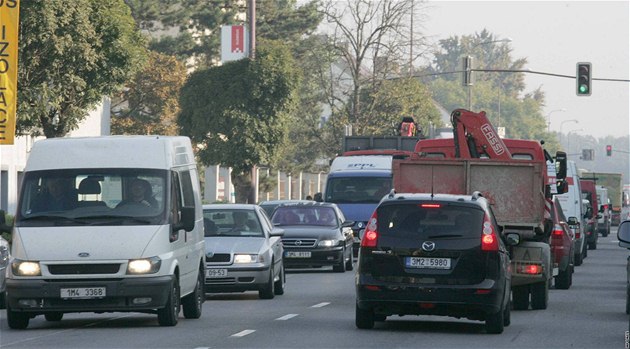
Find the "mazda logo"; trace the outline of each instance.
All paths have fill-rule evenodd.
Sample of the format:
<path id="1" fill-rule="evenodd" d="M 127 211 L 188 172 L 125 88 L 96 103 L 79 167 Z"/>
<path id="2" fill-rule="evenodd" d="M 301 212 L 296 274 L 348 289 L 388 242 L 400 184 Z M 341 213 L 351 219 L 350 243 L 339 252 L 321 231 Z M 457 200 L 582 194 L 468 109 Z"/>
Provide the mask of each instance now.
<path id="1" fill-rule="evenodd" d="M 435 250 L 435 243 L 430 241 L 426 241 L 422 243 L 422 249 L 427 252 L 430 252 Z"/>
<path id="2" fill-rule="evenodd" d="M 298 246 L 302 245 L 302 241 L 300 240 L 296 240 L 295 243 L 296 246 Z"/>

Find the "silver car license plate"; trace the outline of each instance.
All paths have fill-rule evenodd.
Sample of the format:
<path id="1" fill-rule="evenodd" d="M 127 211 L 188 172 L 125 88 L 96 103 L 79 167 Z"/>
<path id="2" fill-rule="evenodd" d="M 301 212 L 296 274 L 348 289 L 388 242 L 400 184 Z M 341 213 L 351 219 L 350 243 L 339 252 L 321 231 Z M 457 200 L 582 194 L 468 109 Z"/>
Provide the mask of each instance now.
<path id="1" fill-rule="evenodd" d="M 210 278 L 214 278 L 227 277 L 228 273 L 227 269 L 218 269 L 212 268 L 214 269 L 207 269 L 206 272 L 206 277 Z"/>
<path id="2" fill-rule="evenodd" d="M 417 257 L 407 257 L 405 260 L 406 267 L 411 268 L 437 269 L 451 269 L 451 258 L 439 258 Z"/>

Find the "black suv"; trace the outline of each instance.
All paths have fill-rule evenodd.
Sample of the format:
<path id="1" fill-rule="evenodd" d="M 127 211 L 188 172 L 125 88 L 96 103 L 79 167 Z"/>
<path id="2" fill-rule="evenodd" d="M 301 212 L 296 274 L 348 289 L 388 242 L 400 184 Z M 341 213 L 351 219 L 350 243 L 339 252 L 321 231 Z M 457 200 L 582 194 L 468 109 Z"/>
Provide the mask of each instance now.
<path id="1" fill-rule="evenodd" d="M 389 315 L 439 315 L 485 321 L 487 333 L 502 333 L 505 326 L 510 325 L 510 261 L 501 228 L 497 224 L 488 201 L 476 191 L 473 195 L 419 194 L 389 194 L 379 205 L 368 222 L 360 247 L 356 285 L 356 327 L 363 329 L 373 328 L 375 321 L 384 321 Z"/>

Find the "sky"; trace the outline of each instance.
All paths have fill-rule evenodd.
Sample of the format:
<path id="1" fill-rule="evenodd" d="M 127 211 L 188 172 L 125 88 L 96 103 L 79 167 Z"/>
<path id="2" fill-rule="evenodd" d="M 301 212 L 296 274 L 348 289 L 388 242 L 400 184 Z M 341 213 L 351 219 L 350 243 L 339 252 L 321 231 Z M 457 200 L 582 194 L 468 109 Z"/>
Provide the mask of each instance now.
<path id="1" fill-rule="evenodd" d="M 630 1 L 451 1 L 437 0 L 424 3 L 422 11 L 422 32 L 429 42 L 437 44 L 438 40 L 454 36 L 472 35 L 486 29 L 500 39 L 511 38 L 512 59 L 527 58 L 525 69 L 549 73 L 576 76 L 576 62 L 592 62 L 592 78 L 600 78 L 629 80 L 630 54 Z M 542 112 L 550 117 L 550 127 L 552 131 L 567 133 L 573 130 L 580 135 L 627 137 L 630 133 L 629 121 L 630 101 L 630 82 L 592 81 L 592 96 L 576 96 L 576 79 L 525 73 L 526 93 L 540 87 L 545 93 L 547 102 Z"/>

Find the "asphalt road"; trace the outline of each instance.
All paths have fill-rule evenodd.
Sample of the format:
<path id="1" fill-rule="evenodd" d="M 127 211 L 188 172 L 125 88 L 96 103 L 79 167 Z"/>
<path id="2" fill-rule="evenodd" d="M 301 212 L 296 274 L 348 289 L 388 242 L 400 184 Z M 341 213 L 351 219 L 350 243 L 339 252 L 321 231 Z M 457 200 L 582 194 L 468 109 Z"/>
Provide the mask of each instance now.
<path id="1" fill-rule="evenodd" d="M 354 272 L 334 273 L 327 268 L 288 272 L 286 293 L 271 300 L 259 300 L 256 292 L 208 295 L 201 319 L 189 320 L 180 317 L 177 327 L 159 327 L 155 315 L 130 313 L 96 314 L 89 313 L 66 314 L 61 322 L 47 322 L 42 316 L 32 319 L 27 330 L 10 330 L 6 322 L 6 312 L 0 309 L 0 348 L 242 348 L 624 348 L 624 337 L 629 325 L 629 319 L 625 312 L 626 258 L 630 252 L 617 246 L 616 232 L 605 238 L 600 237 L 598 250 L 591 250 L 583 265 L 576 268 L 573 284 L 569 290 L 550 290 L 549 308 L 544 310 L 512 311 L 512 325 L 499 335 L 487 335 L 481 322 L 442 317 L 419 316 L 393 317 L 369 330 L 358 330 L 354 324 Z"/>

